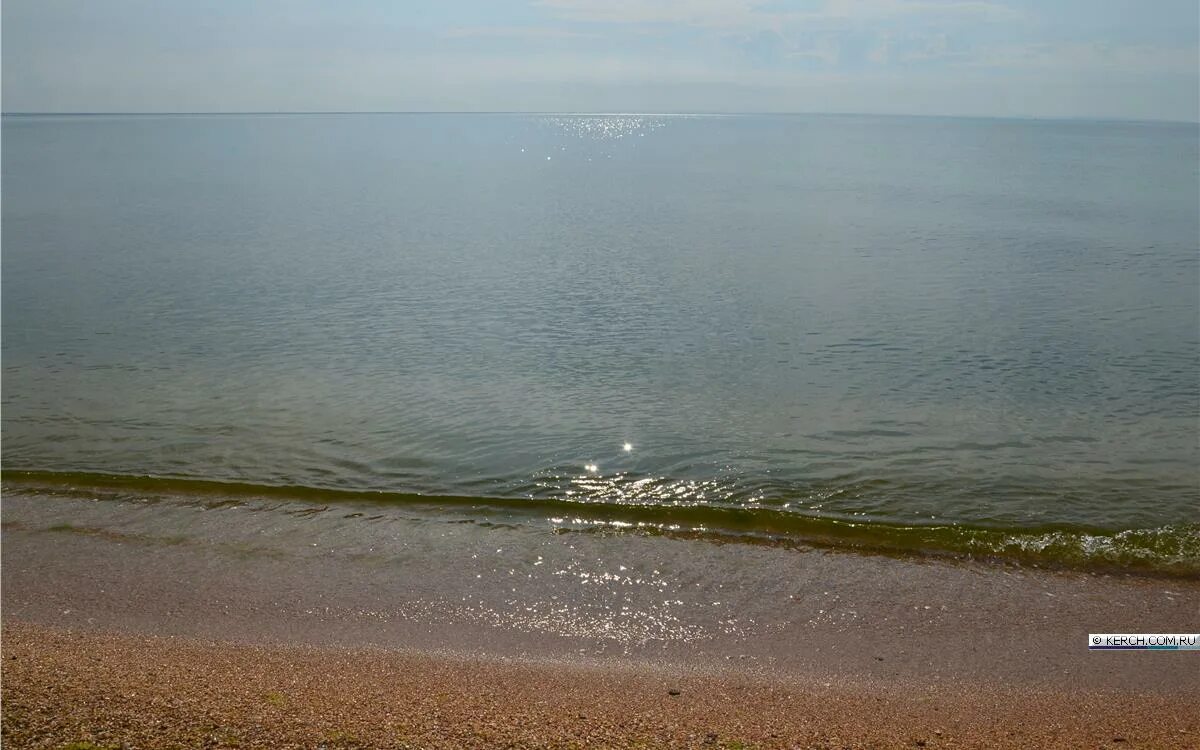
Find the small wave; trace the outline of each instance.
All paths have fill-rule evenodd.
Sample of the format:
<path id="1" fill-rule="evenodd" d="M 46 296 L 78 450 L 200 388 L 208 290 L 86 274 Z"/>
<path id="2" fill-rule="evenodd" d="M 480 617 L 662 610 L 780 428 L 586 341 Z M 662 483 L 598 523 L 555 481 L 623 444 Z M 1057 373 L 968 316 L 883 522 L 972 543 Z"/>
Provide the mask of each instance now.
<path id="1" fill-rule="evenodd" d="M 34 491 L 47 494 L 122 500 L 200 500 L 207 507 L 260 500 L 320 503 L 366 503 L 452 510 L 484 522 L 498 513 L 517 521 L 548 524 L 557 533 L 638 533 L 704 540 L 716 543 L 742 543 L 805 546 L 879 554 L 991 560 L 1025 565 L 1191 578 L 1200 578 L 1200 524 L 1175 524 L 1149 528 L 1109 529 L 1063 525 L 1013 527 L 960 524 L 902 524 L 870 519 L 817 515 L 771 507 L 642 502 L 604 503 L 571 499 L 441 496 L 394 492 L 235 483 L 189 478 L 10 470 L 3 473 L 5 489 Z"/>

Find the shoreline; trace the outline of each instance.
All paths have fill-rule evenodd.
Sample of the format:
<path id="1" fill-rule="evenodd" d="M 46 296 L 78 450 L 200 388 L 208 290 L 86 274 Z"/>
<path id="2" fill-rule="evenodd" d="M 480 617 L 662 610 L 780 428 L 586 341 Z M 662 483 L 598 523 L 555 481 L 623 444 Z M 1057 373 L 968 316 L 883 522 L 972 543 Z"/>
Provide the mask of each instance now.
<path id="1" fill-rule="evenodd" d="M 453 514 L 356 517 L 348 505 L 335 515 L 294 502 L 259 506 L 199 505 L 131 495 L 120 500 L 5 493 L 2 555 L 5 742 L 13 747 L 54 747 L 71 742 L 237 746 L 586 747 L 1194 747 L 1200 734 L 1195 653 L 1087 652 L 1087 632 L 1184 632 L 1194 629 L 1200 582 L 885 557 L 643 536 L 564 533 L 518 525 L 467 523 Z"/>
<path id="2" fill-rule="evenodd" d="M 905 558 L 956 561 L 969 560 L 1022 567 L 1200 581 L 1200 524 L 1163 521 L 1150 525 L 1110 528 L 1050 522 L 1040 526 L 918 522 L 914 519 L 870 519 L 834 514 L 817 515 L 798 513 L 774 506 L 680 505 L 650 502 L 592 503 L 544 497 L 430 495 L 386 490 L 262 484 L 210 479 L 143 475 L 10 469 L 3 478 L 6 492 L 60 498 L 119 499 L 135 496 L 150 499 L 166 498 L 203 505 L 227 504 L 244 505 L 283 502 L 303 504 L 308 511 L 321 512 L 342 507 L 370 508 L 372 513 L 459 513 L 466 520 L 489 523 L 536 523 L 550 519 L 556 531 L 635 533 L 709 542 L 819 549 Z"/>

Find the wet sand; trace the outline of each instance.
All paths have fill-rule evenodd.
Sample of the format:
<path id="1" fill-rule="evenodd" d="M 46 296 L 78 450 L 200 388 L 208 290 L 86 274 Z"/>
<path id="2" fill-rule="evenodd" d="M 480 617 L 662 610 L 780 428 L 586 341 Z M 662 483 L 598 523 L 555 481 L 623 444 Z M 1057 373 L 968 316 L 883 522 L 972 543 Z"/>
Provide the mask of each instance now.
<path id="1" fill-rule="evenodd" d="M 3 543 L 4 746 L 51 747 L 84 740 L 102 746 L 697 747 L 1194 747 L 1200 744 L 1200 653 L 1088 653 L 1086 632 L 1194 632 L 1200 595 L 1196 581 L 1060 572 L 645 537 L 549 534 L 544 529 L 472 524 L 451 517 L 397 517 L 369 534 L 349 514 L 293 504 L 235 508 L 182 503 L 48 498 L 8 491 L 5 495 Z"/>

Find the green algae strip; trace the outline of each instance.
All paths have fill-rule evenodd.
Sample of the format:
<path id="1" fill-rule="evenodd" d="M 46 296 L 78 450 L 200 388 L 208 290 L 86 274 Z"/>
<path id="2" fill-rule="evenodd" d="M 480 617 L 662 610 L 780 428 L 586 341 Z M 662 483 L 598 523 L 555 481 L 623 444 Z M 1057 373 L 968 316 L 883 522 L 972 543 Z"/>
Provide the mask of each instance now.
<path id="1" fill-rule="evenodd" d="M 456 513 L 486 524 L 501 516 L 508 520 L 550 523 L 556 531 L 586 533 L 639 533 L 722 542 L 811 546 L 882 554 L 991 559 L 1038 567 L 1055 567 L 1200 579 L 1200 524 L 1178 524 L 1150 528 L 1114 529 L 1066 525 L 1011 527 L 959 524 L 922 525 L 810 515 L 778 508 L 708 504 L 644 504 L 584 502 L 569 499 L 439 496 L 384 491 L 252 484 L 187 478 L 90 473 L 11 470 L 2 473 L 6 488 L 42 491 L 56 495 L 151 499 L 189 498 L 213 507 L 258 500 L 326 504 L 363 503 Z"/>

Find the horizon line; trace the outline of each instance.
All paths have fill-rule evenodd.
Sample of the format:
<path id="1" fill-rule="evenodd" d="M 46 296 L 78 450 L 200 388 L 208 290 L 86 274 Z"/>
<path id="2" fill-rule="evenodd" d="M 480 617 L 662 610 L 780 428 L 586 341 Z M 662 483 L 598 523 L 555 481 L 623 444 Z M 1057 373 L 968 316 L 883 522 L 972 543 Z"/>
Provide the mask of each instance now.
<path id="1" fill-rule="evenodd" d="M 190 111 L 0 111 L 2 117 L 67 116 L 252 116 L 341 115 L 484 115 L 587 116 L 846 116 L 905 118 L 1088 122 L 1145 123 L 1200 125 L 1200 119 L 1190 120 L 1083 115 L 1006 115 L 922 113 L 889 113 L 850 111 L 680 111 L 658 112 L 530 110 L 235 110 Z"/>

